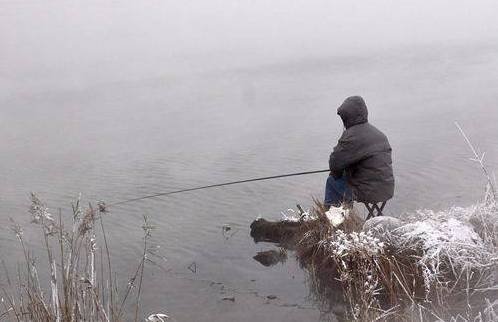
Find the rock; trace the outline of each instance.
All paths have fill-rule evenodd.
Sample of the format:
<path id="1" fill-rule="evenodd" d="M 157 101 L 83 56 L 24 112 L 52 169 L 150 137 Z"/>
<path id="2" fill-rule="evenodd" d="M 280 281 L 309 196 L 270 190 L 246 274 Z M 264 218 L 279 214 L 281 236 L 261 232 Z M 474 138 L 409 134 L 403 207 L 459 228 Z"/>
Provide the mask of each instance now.
<path id="1" fill-rule="evenodd" d="M 375 234 L 376 232 L 379 233 L 391 231 L 400 227 L 403 225 L 403 221 L 397 218 L 388 216 L 378 216 L 370 219 L 365 222 L 363 226 L 363 231 L 371 231 Z"/>

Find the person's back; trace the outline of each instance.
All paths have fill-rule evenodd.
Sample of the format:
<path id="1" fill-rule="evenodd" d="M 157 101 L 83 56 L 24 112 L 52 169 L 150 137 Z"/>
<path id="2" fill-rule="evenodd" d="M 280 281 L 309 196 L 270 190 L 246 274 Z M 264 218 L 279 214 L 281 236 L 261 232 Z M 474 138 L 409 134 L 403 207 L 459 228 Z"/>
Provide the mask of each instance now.
<path id="1" fill-rule="evenodd" d="M 369 203 L 386 201 L 394 196 L 394 179 L 392 167 L 391 147 L 386 136 L 379 130 L 368 122 L 368 111 L 364 100 L 357 95 L 346 99 L 338 109 L 338 114 L 341 118 L 346 128 L 329 158 L 329 164 L 332 178 L 327 182 L 327 186 L 339 184 L 339 189 L 335 189 L 333 186 L 328 188 L 336 190 L 342 190 L 341 181 L 346 183 L 343 192 L 343 199 Z M 339 203 L 334 199 L 326 196 L 325 203 L 329 205 Z"/>

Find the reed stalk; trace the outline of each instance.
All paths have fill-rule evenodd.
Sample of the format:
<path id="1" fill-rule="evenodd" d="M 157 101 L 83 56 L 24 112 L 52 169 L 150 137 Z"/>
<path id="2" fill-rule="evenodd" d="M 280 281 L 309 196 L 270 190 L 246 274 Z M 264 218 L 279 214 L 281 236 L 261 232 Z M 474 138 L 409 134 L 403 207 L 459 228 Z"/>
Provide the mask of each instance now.
<path id="1" fill-rule="evenodd" d="M 18 270 L 18 285 L 17 292 L 5 268 L 8 287 L 2 289 L 4 296 L 1 304 L 0 319 L 20 321 L 47 321 L 66 322 L 95 321 L 118 322 L 125 321 L 125 314 L 133 314 L 135 321 L 139 319 L 144 271 L 147 260 L 148 243 L 153 227 L 145 216 L 143 225 L 144 235 L 144 247 L 142 257 L 133 279 L 139 281 L 137 294 L 133 293 L 130 285 L 120 297 L 117 286 L 116 274 L 112 269 L 110 251 L 103 218 L 108 212 L 104 205 L 99 203 L 98 209 L 90 205 L 85 209 L 81 208 L 80 197 L 72 206 L 72 223 L 69 230 L 65 230 L 62 212 L 59 208 L 57 220 L 53 218 L 45 204 L 35 194 L 31 194 L 31 202 L 30 213 L 34 224 L 40 227 L 42 241 L 47 257 L 48 287 L 50 297 L 46 299 L 44 290 L 39 280 L 37 265 L 25 242 L 22 228 L 12 220 L 12 230 L 16 236 L 23 254 L 25 271 Z M 126 301 L 132 294 L 137 298 L 133 309 L 127 310 Z M 104 242 L 98 257 L 99 235 Z M 100 236 L 95 229 L 95 224 L 100 224 Z"/>

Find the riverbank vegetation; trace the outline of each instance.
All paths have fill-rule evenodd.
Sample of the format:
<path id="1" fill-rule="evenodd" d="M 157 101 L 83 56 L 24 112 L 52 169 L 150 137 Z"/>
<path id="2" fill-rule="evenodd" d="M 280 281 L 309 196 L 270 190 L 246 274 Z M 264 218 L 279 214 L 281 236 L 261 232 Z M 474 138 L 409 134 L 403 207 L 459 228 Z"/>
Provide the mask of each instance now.
<path id="1" fill-rule="evenodd" d="M 296 256 L 308 273 L 310 288 L 315 299 L 321 303 L 323 311 L 332 311 L 337 315 L 338 298 L 333 293 L 341 289 L 346 310 L 341 317 L 348 321 L 498 321 L 496 278 L 498 259 L 498 237 L 496 224 L 498 217 L 498 208 L 494 198 L 486 198 L 482 203 L 468 208 L 453 208 L 445 212 L 420 211 L 401 222 L 387 217 L 373 219 L 360 228 L 347 222 L 357 222 L 355 211 L 346 211 L 345 223 L 334 228 L 323 208 L 317 206 L 306 215 L 307 220 L 320 225 L 305 225 L 312 228 L 304 233 L 296 246 Z"/>
<path id="2" fill-rule="evenodd" d="M 340 320 L 369 322 L 374 321 L 458 321 L 489 322 L 498 321 L 498 205 L 495 183 L 484 164 L 484 157 L 472 144 L 460 126 L 456 124 L 473 154 L 472 160 L 480 166 L 487 182 L 485 196 L 479 203 L 468 207 L 454 207 L 445 211 L 421 210 L 411 214 L 404 215 L 402 220 L 386 216 L 372 218 L 363 223 L 363 218 L 358 213 L 358 208 L 331 208 L 327 212 L 318 200 L 310 211 L 287 212 L 281 222 L 269 222 L 260 218 L 251 224 L 251 234 L 256 241 L 270 241 L 295 251 L 298 261 L 307 272 L 312 297 L 320 304 L 325 317 L 333 315 Z"/>
<path id="3" fill-rule="evenodd" d="M 333 315 L 343 321 L 463 321 L 486 322 L 498 321 L 498 205 L 493 189 L 488 185 L 486 196 L 479 204 L 468 207 L 457 207 L 437 212 L 426 210 L 404 216 L 403 220 L 386 216 L 371 218 L 364 223 L 356 208 L 332 208 L 327 212 L 319 202 L 308 212 L 288 212 L 280 222 L 270 222 L 260 218 L 251 224 L 251 234 L 255 241 L 273 242 L 288 249 L 294 250 L 298 261 L 307 273 L 312 298 L 319 303 L 325 318 Z"/>
<path id="4" fill-rule="evenodd" d="M 61 211 L 54 216 L 36 194 L 31 194 L 31 206 L 29 211 L 32 217 L 32 223 L 39 227 L 41 241 L 46 252 L 46 266 L 40 267 L 42 260 L 36 257 L 28 247 L 22 227 L 13 221 L 11 227 L 24 254 L 23 263 L 19 266 L 14 278 L 5 268 L 6 281 L 2 286 L 2 302 L 3 310 L 0 314 L 0 320 L 19 321 L 55 321 L 59 322 L 72 321 L 142 321 L 141 302 L 142 284 L 145 266 L 155 254 L 148 243 L 153 227 L 145 216 L 143 220 L 143 252 L 133 275 L 124 287 L 118 287 L 118 279 L 113 269 L 104 221 L 109 214 L 104 204 L 100 203 L 95 207 L 91 205 L 83 209 L 79 199 L 72 205 L 71 224 L 66 227 Z M 158 314 L 165 319 L 166 315 Z M 41 274 L 43 270 L 48 276 Z"/>

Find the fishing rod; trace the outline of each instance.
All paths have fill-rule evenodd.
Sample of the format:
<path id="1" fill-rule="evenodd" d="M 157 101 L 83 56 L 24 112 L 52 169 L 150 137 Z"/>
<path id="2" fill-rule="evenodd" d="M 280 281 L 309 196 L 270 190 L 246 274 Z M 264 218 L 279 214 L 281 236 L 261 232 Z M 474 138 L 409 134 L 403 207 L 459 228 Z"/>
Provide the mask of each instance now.
<path id="1" fill-rule="evenodd" d="M 304 175 L 320 173 L 326 172 L 330 172 L 330 168 L 325 170 L 319 170 L 302 172 L 287 174 L 278 175 L 256 178 L 242 180 L 223 183 L 201 186 L 199 187 L 189 188 L 173 191 L 158 193 L 121 201 L 112 203 L 106 206 L 111 206 L 143 200 L 157 197 L 193 191 L 211 188 L 232 185 L 251 182 L 267 180 L 287 177 Z"/>

